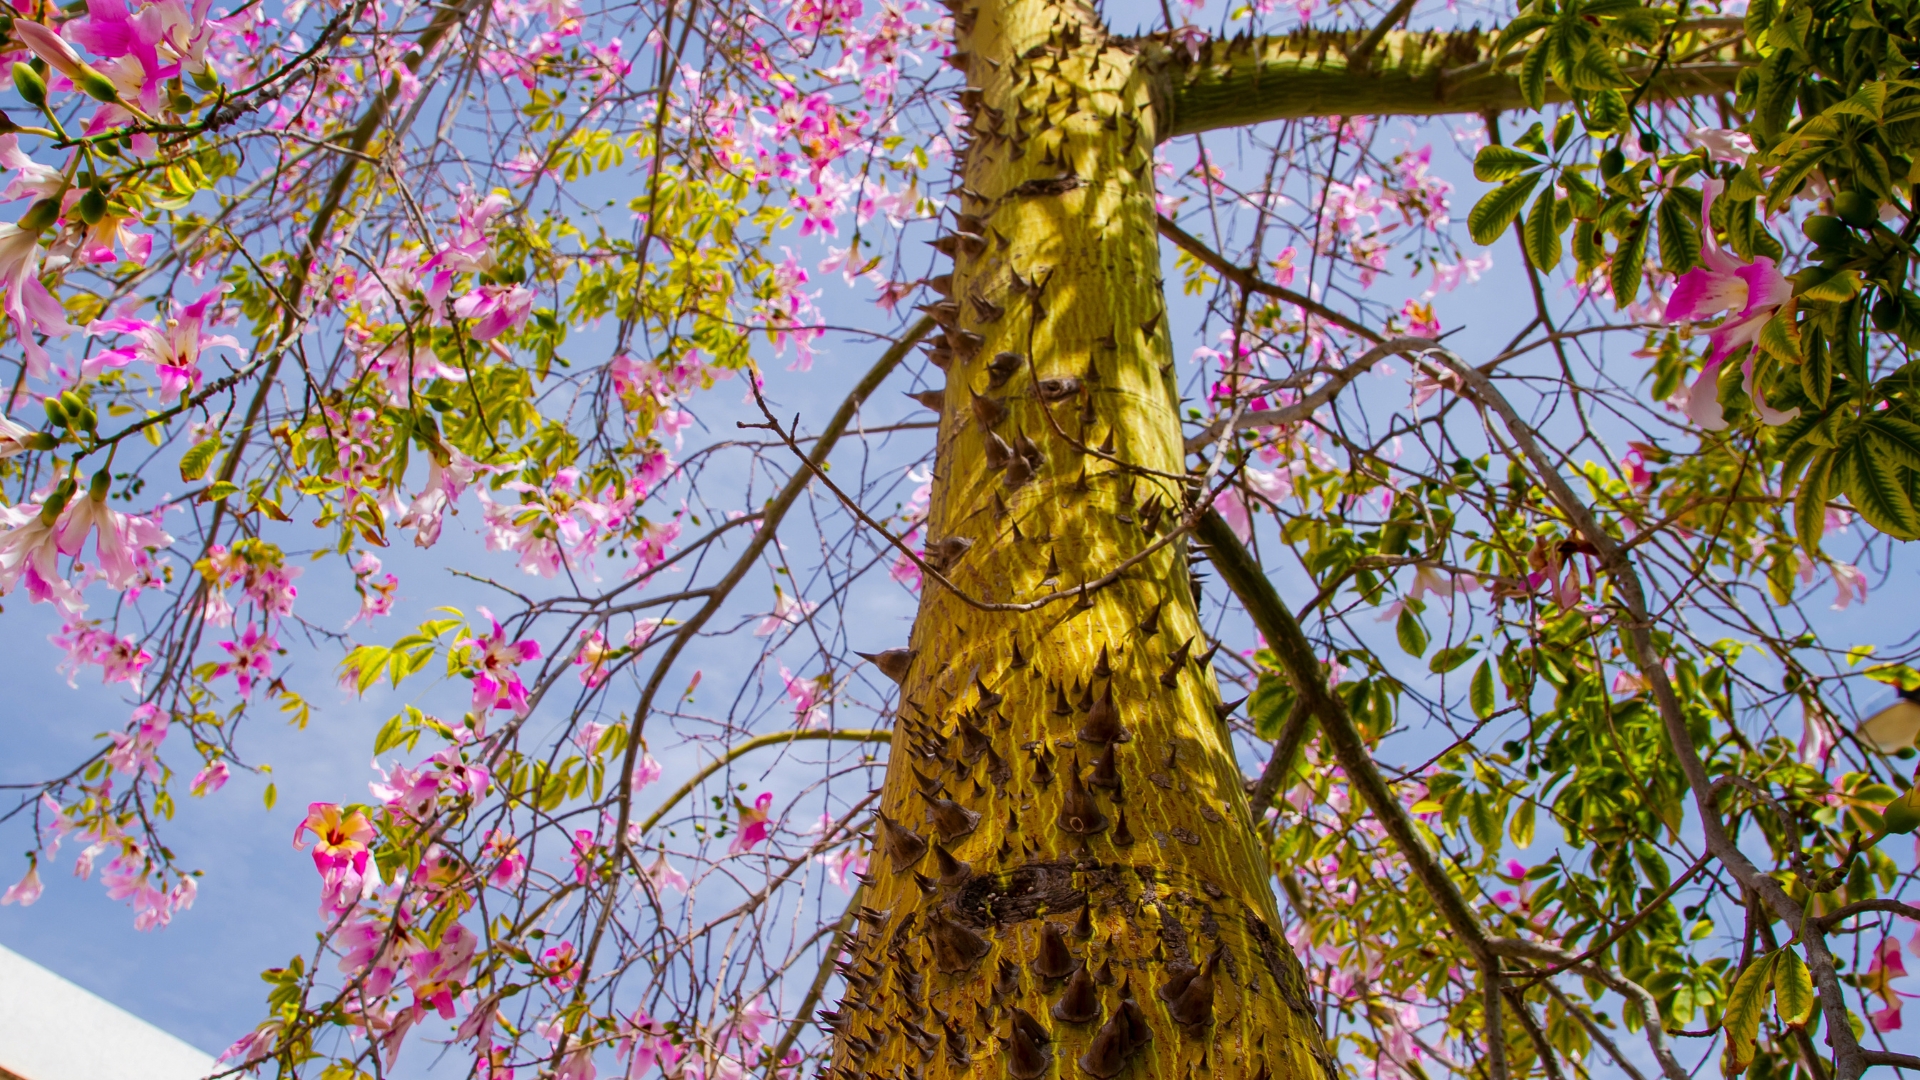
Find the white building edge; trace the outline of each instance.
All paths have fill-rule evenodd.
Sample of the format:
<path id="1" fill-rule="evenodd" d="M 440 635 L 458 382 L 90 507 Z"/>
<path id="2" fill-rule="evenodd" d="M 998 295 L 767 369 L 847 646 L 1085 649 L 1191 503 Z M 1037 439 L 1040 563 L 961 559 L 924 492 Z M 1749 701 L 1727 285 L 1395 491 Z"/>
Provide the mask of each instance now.
<path id="1" fill-rule="evenodd" d="M 213 1057 L 0 945 L 0 1080 L 200 1080 L 215 1071 Z"/>

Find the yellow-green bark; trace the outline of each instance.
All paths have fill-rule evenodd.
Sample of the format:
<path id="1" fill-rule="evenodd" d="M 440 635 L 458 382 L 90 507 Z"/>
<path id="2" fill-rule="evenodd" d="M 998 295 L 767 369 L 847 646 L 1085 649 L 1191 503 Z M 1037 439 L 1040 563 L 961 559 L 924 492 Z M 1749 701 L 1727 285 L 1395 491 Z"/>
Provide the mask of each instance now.
<path id="1" fill-rule="evenodd" d="M 1287 946 L 1210 669 L 1196 663 L 1203 645 L 1182 542 L 1165 545 L 1105 588 L 1024 611 L 983 610 L 976 604 L 1019 605 L 1100 578 L 1174 527 L 1184 510 L 1184 462 L 1158 258 L 1151 153 L 1157 139 L 1152 80 L 1134 46 L 1107 39 L 1089 8 L 1034 0 L 994 0 L 958 13 L 974 136 L 959 165 L 961 223 L 950 307 L 935 309 L 947 327 L 949 376 L 937 455 L 930 546 L 965 599 L 929 578 L 915 628 L 882 803 L 866 905 L 850 947 L 848 1000 L 835 1007 L 834 1077 L 1193 1077 L 1319 1079 L 1328 1068 L 1299 967 Z M 1109 754 L 1118 789 L 1091 785 L 1096 759 Z M 1068 949 L 1050 978 L 1042 938 Z M 1110 714 L 1125 733 L 1109 743 L 1099 729 Z"/>

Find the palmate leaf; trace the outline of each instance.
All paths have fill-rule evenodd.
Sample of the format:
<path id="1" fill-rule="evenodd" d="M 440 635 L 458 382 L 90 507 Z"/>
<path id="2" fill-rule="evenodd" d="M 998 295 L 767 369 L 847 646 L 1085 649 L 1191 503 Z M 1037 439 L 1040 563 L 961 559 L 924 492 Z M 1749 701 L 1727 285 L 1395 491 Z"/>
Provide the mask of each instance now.
<path id="1" fill-rule="evenodd" d="M 1527 198 L 1538 184 L 1542 174 L 1535 172 L 1517 177 L 1488 193 L 1479 200 L 1468 214 L 1469 233 L 1477 244 L 1488 245 L 1494 243 L 1521 212 Z"/>
<path id="2" fill-rule="evenodd" d="M 1671 274 L 1678 275 L 1699 264 L 1701 248 L 1700 229 L 1712 227 L 1706 224 L 1698 225 L 1690 218 L 1682 201 L 1670 194 L 1661 200 L 1657 213 L 1659 226 L 1659 251 L 1662 268 Z"/>
<path id="3" fill-rule="evenodd" d="M 1909 472 L 1875 451 L 1873 441 L 1862 437 L 1846 451 L 1843 487 L 1853 505 L 1874 528 L 1900 539 L 1920 538 L 1920 517 L 1911 500 L 1909 477 L 1901 474 Z"/>
<path id="4" fill-rule="evenodd" d="M 1543 164 L 1538 158 L 1514 148 L 1497 144 L 1483 147 L 1476 156 L 1473 168 L 1475 178 L 1484 182 L 1493 183 L 1505 181 Z"/>
<path id="5" fill-rule="evenodd" d="M 1531 109 L 1539 109 L 1545 105 L 1548 59 L 1551 45 L 1554 40 L 1554 32 L 1550 31 L 1539 40 L 1535 42 L 1522 61 L 1520 85 L 1523 99 Z"/>
<path id="6" fill-rule="evenodd" d="M 1527 252 L 1535 267 L 1542 271 L 1551 271 L 1560 260 L 1562 249 L 1556 211 L 1556 200 L 1553 187 L 1549 185 L 1536 200 L 1525 222 L 1524 236 Z"/>
<path id="7" fill-rule="evenodd" d="M 1822 453 L 1809 464 L 1801 483 L 1795 506 L 1794 520 L 1796 534 L 1802 545 L 1810 555 L 1818 556 L 1825 525 L 1826 505 L 1830 496 L 1830 479 L 1835 459 L 1831 453 Z"/>
<path id="8" fill-rule="evenodd" d="M 1881 414 L 1862 419 L 1861 424 L 1875 451 L 1886 460 L 1910 470 L 1920 469 L 1920 425 L 1894 416 Z"/>
<path id="9" fill-rule="evenodd" d="M 1610 270 L 1609 279 L 1617 309 L 1623 310 L 1632 303 L 1639 289 L 1643 276 L 1647 234 L 1649 226 L 1649 215 L 1643 213 L 1634 219 L 1617 247 Z"/>

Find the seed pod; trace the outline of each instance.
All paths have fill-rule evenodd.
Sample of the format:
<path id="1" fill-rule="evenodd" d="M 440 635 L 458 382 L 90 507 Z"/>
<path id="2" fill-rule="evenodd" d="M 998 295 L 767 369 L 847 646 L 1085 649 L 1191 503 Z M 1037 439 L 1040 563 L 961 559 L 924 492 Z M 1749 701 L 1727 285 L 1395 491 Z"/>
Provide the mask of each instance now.
<path id="1" fill-rule="evenodd" d="M 1067 788 L 1064 794 L 1058 821 L 1059 827 L 1065 832 L 1080 836 L 1089 836 L 1104 830 L 1108 824 L 1108 820 L 1082 782 L 1077 760 L 1070 761 L 1067 773 Z"/>
<path id="2" fill-rule="evenodd" d="M 33 108 L 44 108 L 47 98 L 47 89 L 43 78 L 25 63 L 15 62 L 12 68 L 13 83 L 18 94 Z"/>
<path id="3" fill-rule="evenodd" d="M 898 685 L 903 685 L 918 650 L 909 648 L 894 648 L 875 654 L 856 652 L 856 654 L 874 664 L 880 672 Z"/>
<path id="4" fill-rule="evenodd" d="M 1042 922 L 1038 951 L 1030 966 L 1035 973 L 1043 979 L 1054 980 L 1065 978 L 1075 970 L 1075 961 L 1067 944 L 1065 935 L 1059 923 L 1052 922 Z"/>
<path id="5" fill-rule="evenodd" d="M 905 826 L 895 822 L 882 812 L 876 810 L 875 815 L 881 825 L 881 846 L 896 874 L 915 866 L 925 854 L 928 846 L 926 840 Z"/>

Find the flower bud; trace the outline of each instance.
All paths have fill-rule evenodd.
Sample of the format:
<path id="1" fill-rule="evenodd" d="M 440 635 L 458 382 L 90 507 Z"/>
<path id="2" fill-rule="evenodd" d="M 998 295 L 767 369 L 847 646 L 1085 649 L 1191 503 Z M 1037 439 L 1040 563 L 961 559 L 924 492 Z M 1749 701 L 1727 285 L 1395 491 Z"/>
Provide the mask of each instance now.
<path id="1" fill-rule="evenodd" d="M 111 474 L 107 468 L 102 468 L 92 475 L 90 480 L 88 492 L 89 498 L 96 502 L 105 501 L 111 482 Z"/>
<path id="2" fill-rule="evenodd" d="M 58 437 L 49 432 L 42 431 L 30 434 L 24 441 L 25 446 L 31 450 L 42 451 L 51 450 L 57 447 L 60 441 Z"/>
<path id="3" fill-rule="evenodd" d="M 26 64 L 15 62 L 12 68 L 12 77 L 16 91 L 28 104 L 36 108 L 44 108 L 47 100 L 47 89 L 44 81 L 39 74 Z"/>
<path id="4" fill-rule="evenodd" d="M 78 202 L 78 210 L 81 217 L 88 225 L 97 225 L 106 215 L 108 207 L 106 194 L 99 187 L 91 187 L 82 196 Z"/>
<path id="5" fill-rule="evenodd" d="M 57 427 L 66 427 L 70 423 L 65 410 L 59 398 L 55 397 L 48 397 L 43 399 L 43 406 L 50 424 Z"/>
<path id="6" fill-rule="evenodd" d="M 23 231 L 37 233 L 43 231 L 50 226 L 58 219 L 60 211 L 60 200 L 53 198 L 37 200 L 22 217 L 17 226 Z"/>
<path id="7" fill-rule="evenodd" d="M 116 103 L 120 101 L 120 96 L 117 88 L 107 76 L 88 65 L 82 65 L 73 78 L 76 87 L 88 96 L 104 103 Z"/>
<path id="8" fill-rule="evenodd" d="M 74 481 L 69 477 L 59 484 L 43 506 L 40 518 L 43 524 L 50 526 L 58 519 L 76 489 Z"/>
<path id="9" fill-rule="evenodd" d="M 220 84 L 217 76 L 211 68 L 204 67 L 191 73 L 195 86 L 203 91 L 212 91 L 218 88 Z"/>

